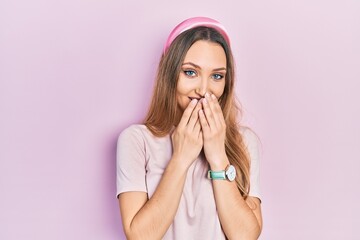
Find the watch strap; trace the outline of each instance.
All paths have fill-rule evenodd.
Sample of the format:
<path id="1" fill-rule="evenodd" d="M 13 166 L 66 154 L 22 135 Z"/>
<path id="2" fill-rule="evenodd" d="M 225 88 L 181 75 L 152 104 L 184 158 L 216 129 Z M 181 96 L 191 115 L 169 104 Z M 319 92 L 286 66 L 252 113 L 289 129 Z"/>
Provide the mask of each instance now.
<path id="1" fill-rule="evenodd" d="M 226 180 L 226 175 L 224 170 L 222 171 L 215 171 L 209 170 L 208 173 L 208 179 L 217 180 Z"/>

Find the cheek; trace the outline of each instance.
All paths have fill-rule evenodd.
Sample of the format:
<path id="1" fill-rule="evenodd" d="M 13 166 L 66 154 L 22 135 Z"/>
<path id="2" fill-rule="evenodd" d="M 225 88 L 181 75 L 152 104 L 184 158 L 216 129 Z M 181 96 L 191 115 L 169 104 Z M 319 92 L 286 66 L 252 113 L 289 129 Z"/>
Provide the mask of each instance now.
<path id="1" fill-rule="evenodd" d="M 216 97 L 219 98 L 222 96 L 225 90 L 225 82 L 224 84 L 218 85 L 213 88 L 213 92 Z"/>
<path id="2" fill-rule="evenodd" d="M 194 88 L 193 84 L 192 84 L 185 80 L 189 80 L 187 79 L 182 79 L 180 78 L 178 82 L 176 90 L 177 98 L 178 103 L 182 105 L 187 105 L 189 102 L 190 101 L 188 97 L 192 92 Z"/>
<path id="3" fill-rule="evenodd" d="M 190 100 L 188 100 L 188 98 L 186 94 L 186 89 L 181 88 L 181 86 L 178 86 L 176 94 L 176 98 L 178 106 L 183 110 L 187 107 L 187 105 Z"/>
<path id="4" fill-rule="evenodd" d="M 180 77 L 177 84 L 177 90 L 178 94 L 187 94 L 191 88 L 192 87 L 191 84 L 190 85 L 188 81 L 187 81 L 181 77 Z"/>

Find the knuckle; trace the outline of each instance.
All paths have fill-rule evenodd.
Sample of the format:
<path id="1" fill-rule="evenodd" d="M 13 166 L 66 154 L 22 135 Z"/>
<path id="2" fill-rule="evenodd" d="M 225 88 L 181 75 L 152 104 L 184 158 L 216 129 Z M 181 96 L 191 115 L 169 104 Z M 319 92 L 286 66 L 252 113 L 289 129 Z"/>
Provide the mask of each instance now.
<path id="1" fill-rule="evenodd" d="M 186 128 L 185 133 L 188 137 L 189 136 L 191 135 L 191 130 L 188 128 Z"/>

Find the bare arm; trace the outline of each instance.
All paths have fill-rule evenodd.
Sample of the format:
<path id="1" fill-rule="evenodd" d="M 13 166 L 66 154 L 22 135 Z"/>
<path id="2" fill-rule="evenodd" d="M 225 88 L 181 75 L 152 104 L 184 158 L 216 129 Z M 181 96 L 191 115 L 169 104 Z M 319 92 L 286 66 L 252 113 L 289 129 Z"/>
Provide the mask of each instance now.
<path id="1" fill-rule="evenodd" d="M 252 197 L 248 197 L 246 201 L 242 197 L 237 187 L 235 182 L 230 182 L 226 180 L 213 180 L 214 196 L 220 221 L 225 234 L 230 239 L 257 239 L 261 233 L 262 225 L 262 219 L 259 199 Z M 226 127 L 221 108 L 215 96 L 206 94 L 205 100 L 202 101 L 204 110 L 199 111 L 199 115 L 204 137 L 204 149 L 207 161 L 209 162 L 211 170 L 216 171 L 224 170 L 229 163 L 225 150 L 225 141 Z"/>
<path id="2" fill-rule="evenodd" d="M 148 199 L 147 194 L 143 192 L 129 192 L 121 193 L 119 197 L 119 202 L 124 231 L 128 239 L 161 239 L 173 221 L 180 201 L 186 177 L 187 171 L 192 162 L 196 159 L 200 152 L 203 144 L 200 124 L 198 120 L 198 112 L 201 108 L 201 104 L 194 100 L 186 109 L 179 124 L 172 135 L 173 155 L 152 197 Z"/>
<path id="3" fill-rule="evenodd" d="M 167 167 L 159 184 L 153 196 L 148 201 L 147 194 L 143 192 L 129 192 L 121 193 L 119 197 L 119 202 L 123 226 L 127 239 L 161 239 L 171 224 L 177 211 L 185 180 L 186 174 L 186 169 L 182 168 L 177 162 L 176 159 L 172 159 Z"/>
<path id="4" fill-rule="evenodd" d="M 241 195 L 234 181 L 232 182 L 225 180 L 212 180 L 216 204 L 219 217 L 222 227 L 226 235 L 230 239 L 258 239 L 262 228 L 262 221 L 260 201 L 258 198 L 252 197 L 248 197 L 245 201 Z M 225 169 L 224 168 L 218 169 L 215 167 L 211 168 L 216 171 Z M 224 160 L 225 166 L 228 166 Z"/>

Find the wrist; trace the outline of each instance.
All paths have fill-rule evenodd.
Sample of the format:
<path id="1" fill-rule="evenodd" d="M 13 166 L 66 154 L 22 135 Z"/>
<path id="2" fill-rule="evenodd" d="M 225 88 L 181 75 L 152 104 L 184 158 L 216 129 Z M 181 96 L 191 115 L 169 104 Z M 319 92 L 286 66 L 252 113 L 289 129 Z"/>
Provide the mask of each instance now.
<path id="1" fill-rule="evenodd" d="M 216 159 L 213 160 L 215 161 L 209 161 L 210 169 L 213 171 L 220 171 L 225 169 L 230 163 L 226 155 L 221 156 L 223 157 L 219 157 Z"/>
<path id="2" fill-rule="evenodd" d="M 181 173 L 186 173 L 188 169 L 190 166 L 184 158 L 174 154 L 170 160 L 169 164 L 168 162 L 168 166 L 172 167 L 176 169 Z"/>

